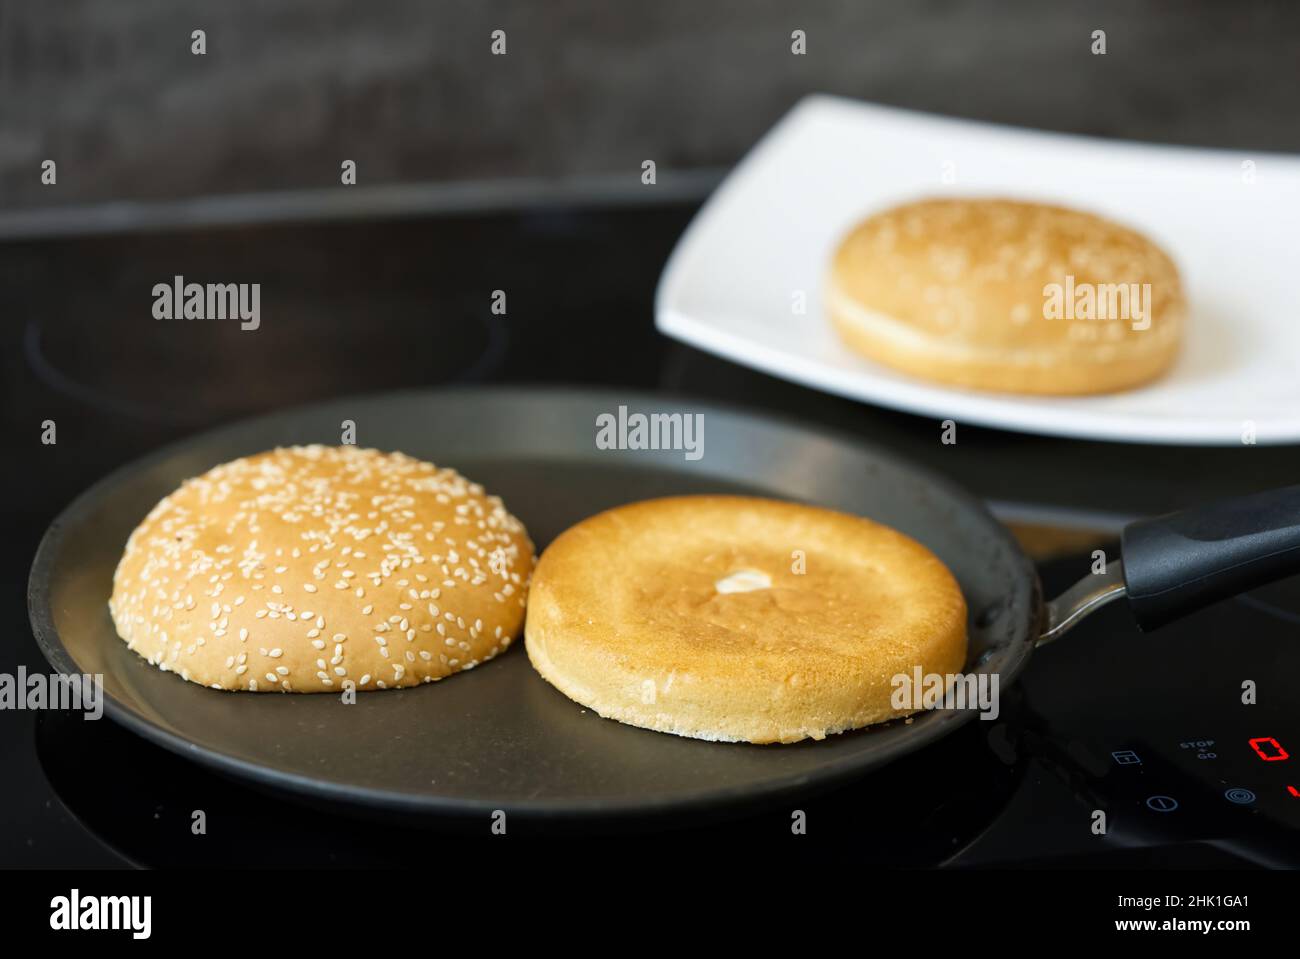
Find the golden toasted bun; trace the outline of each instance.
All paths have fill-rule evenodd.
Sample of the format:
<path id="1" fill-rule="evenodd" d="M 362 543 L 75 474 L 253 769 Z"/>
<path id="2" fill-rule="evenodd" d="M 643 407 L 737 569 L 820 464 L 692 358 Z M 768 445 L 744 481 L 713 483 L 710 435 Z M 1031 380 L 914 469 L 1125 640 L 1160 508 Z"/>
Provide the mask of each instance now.
<path id="1" fill-rule="evenodd" d="M 226 463 L 188 481 L 157 504 L 130 537 L 115 575 L 110 610 L 119 635 L 146 660 L 187 680 L 220 689 L 298 692 L 340 691 L 349 680 L 359 689 L 404 688 L 466 670 L 502 652 L 520 629 L 534 552 L 523 526 L 498 500 L 455 472 L 403 455 L 353 447 L 308 446 L 279 449 Z"/>
<path id="2" fill-rule="evenodd" d="M 963 667 L 966 653 L 966 606 L 958 585 L 941 561 L 914 540 L 876 522 L 823 509 L 747 497 L 701 496 L 650 500 L 603 512 L 567 530 L 546 549 L 535 570 L 525 631 L 525 647 L 536 670 L 566 695 L 609 719 L 698 739 L 767 743 L 816 738 L 907 714 L 891 707 L 891 679 L 920 665 L 925 672 L 952 673 Z"/>
<path id="3" fill-rule="evenodd" d="M 1177 355 L 1187 308 L 1175 264 L 1159 247 L 1135 231 L 1088 213 L 1039 204 L 992 199 L 933 199 L 903 205 L 868 218 L 843 240 L 833 258 L 827 289 L 828 314 L 840 335 L 853 349 L 878 362 L 926 379 L 974 389 L 1031 394 L 1084 394 L 1122 390 L 1150 381 L 1166 371 Z M 1109 297 L 1119 284 L 1149 284 L 1150 315 Z M 1068 318 L 1087 314 L 1087 305 L 1071 296 L 1090 286 L 1107 319 Z M 1061 290 L 1061 318 L 1048 318 L 1050 290 Z"/>

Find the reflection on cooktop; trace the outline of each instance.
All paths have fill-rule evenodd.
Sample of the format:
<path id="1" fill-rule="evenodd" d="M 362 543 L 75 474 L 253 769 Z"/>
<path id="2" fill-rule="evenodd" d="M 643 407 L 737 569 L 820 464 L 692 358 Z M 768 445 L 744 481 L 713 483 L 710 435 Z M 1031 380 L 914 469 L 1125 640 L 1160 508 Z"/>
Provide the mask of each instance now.
<path id="1" fill-rule="evenodd" d="M 132 342 L 133 364 L 103 363 L 105 344 L 98 334 L 99 317 L 87 310 L 53 325 L 38 318 L 29 319 L 24 338 L 23 353 L 31 371 L 46 387 L 111 414 L 149 422 L 192 425 L 263 409 L 288 394 L 295 403 L 336 395 L 340 384 L 355 384 L 360 370 L 384 370 L 393 383 L 448 385 L 476 383 L 496 370 L 505 354 L 508 331 L 504 319 L 468 302 L 455 310 L 457 334 L 429 342 L 429 318 L 415 311 L 384 320 L 387 336 L 376 337 L 362 318 L 329 330 L 333 349 L 319 351 L 293 327 L 268 325 L 265 330 L 241 331 L 237 322 L 176 320 L 160 322 L 152 336 L 142 336 Z M 388 336 L 404 337 L 411 347 L 399 350 Z"/>
<path id="2" fill-rule="evenodd" d="M 261 791 L 221 776 L 135 736 L 111 721 L 86 722 L 74 714 L 47 714 L 37 725 L 36 742 L 42 768 L 61 801 L 79 822 L 126 859 L 141 865 L 233 866 L 253 863 L 358 866 L 410 863 L 428 841 L 460 841 L 490 834 L 488 819 L 407 818 L 356 808 L 305 804 L 300 797 Z M 849 840 L 863 862 L 919 866 L 945 863 L 973 843 L 1005 806 L 1023 768 L 988 747 L 989 723 L 971 722 L 942 742 L 848 788 L 798 802 L 809 824 L 809 851 L 834 852 Z M 510 834 L 524 836 L 613 835 L 655 843 L 744 842 L 759 836 L 790 836 L 793 808 L 733 809 L 726 818 L 692 819 L 584 820 L 574 823 L 509 819 Z M 193 830 L 199 812 L 207 832 L 199 836 Z"/>
<path id="3" fill-rule="evenodd" d="M 1253 610 L 1276 618 L 1293 626 L 1300 625 L 1300 579 L 1292 578 L 1267 585 L 1236 598 L 1237 602 Z"/>

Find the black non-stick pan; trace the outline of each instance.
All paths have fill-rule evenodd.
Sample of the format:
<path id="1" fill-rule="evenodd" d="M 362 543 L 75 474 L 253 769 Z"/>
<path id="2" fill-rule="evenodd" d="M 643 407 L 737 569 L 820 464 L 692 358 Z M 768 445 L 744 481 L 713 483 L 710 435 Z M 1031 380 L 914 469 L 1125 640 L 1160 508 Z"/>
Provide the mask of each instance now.
<path id="1" fill-rule="evenodd" d="M 358 444 L 404 452 L 457 468 L 502 496 L 541 548 L 566 527 L 600 510 L 645 497 L 700 492 L 739 492 L 805 501 L 864 515 L 893 526 L 926 544 L 953 570 L 970 606 L 968 671 L 998 673 L 1003 688 L 1019 674 L 1036 644 L 1055 638 L 1092 609 L 1127 592 L 1140 624 L 1151 627 L 1214 599 L 1293 571 L 1300 562 L 1300 490 L 1292 489 L 1133 526 L 1124 533 L 1124 558 L 1050 603 L 1043 603 L 1033 566 L 1007 531 L 975 499 L 940 477 L 861 444 L 694 401 L 616 392 L 552 390 L 469 390 L 401 393 L 347 400 L 267 416 L 185 441 L 108 477 L 73 503 L 52 525 L 38 551 L 30 579 L 29 606 L 36 639 L 59 672 L 102 674 L 107 715 L 155 742 L 220 770 L 329 801 L 360 804 L 409 814 L 488 815 L 497 810 L 524 817 L 642 815 L 793 796 L 862 773 L 940 738 L 976 714 L 969 710 L 936 711 L 815 742 L 766 746 L 706 743 L 631 727 L 597 717 L 537 677 L 521 648 L 442 683 L 405 690 L 363 693 L 352 706 L 335 696 L 228 693 L 204 688 L 147 665 L 116 637 L 107 610 L 113 571 L 129 533 L 153 505 L 183 480 L 229 459 L 285 444 L 338 442 L 343 420 L 356 422 Z M 623 406 L 635 411 L 704 414 L 703 456 L 689 460 L 681 450 L 601 450 L 595 444 L 597 416 Z"/>

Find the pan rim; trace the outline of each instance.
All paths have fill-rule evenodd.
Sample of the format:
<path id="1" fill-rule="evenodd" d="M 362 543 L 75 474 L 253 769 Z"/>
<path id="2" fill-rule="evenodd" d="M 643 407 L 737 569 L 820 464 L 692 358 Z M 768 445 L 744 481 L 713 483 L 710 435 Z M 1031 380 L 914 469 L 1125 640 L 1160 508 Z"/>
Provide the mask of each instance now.
<path id="1" fill-rule="evenodd" d="M 543 393 L 561 399 L 609 400 L 617 405 L 678 403 L 845 446 L 915 475 L 970 514 L 977 514 L 1007 550 L 1029 592 L 1025 622 L 1014 625 L 1022 634 L 1011 639 L 1007 668 L 999 672 L 1000 685 L 1010 685 L 1024 669 L 1037 638 L 1043 603 L 1037 571 L 1010 531 L 995 518 L 981 500 L 945 476 L 852 435 L 788 416 L 677 392 L 656 392 L 564 384 L 481 385 L 417 388 L 353 394 L 287 406 L 222 424 L 168 443 L 113 470 L 86 489 L 61 510 L 41 538 L 28 576 L 28 616 L 39 648 L 52 667 L 63 675 L 82 673 L 54 626 L 50 592 L 51 576 L 68 531 L 108 492 L 129 482 L 164 460 L 240 433 L 260 422 L 339 404 L 482 396 L 528 401 Z M 929 746 L 974 718 L 973 710 L 936 710 L 915 718 L 908 736 L 877 754 L 844 756 L 818 768 L 815 785 L 809 786 L 807 773 L 792 773 L 744 786 L 717 787 L 686 794 L 625 798 L 492 800 L 419 794 L 318 779 L 233 756 L 213 746 L 198 743 L 142 715 L 104 690 L 104 712 L 114 721 L 151 742 L 212 769 L 307 797 L 404 813 L 460 816 L 490 813 L 501 808 L 522 818 L 556 820 L 656 815 L 738 804 L 754 804 L 836 785 Z M 789 748 L 781 744 L 758 746 L 740 743 L 717 746 L 743 748 Z M 1017 582 L 1008 581 L 1009 595 Z"/>

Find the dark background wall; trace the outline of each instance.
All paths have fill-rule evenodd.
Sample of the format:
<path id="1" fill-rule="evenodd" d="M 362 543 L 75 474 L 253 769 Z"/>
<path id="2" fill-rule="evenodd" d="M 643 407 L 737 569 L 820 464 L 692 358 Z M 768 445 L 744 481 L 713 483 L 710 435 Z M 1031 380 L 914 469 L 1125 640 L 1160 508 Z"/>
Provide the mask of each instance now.
<path id="1" fill-rule="evenodd" d="M 204 2 L 200 0 L 0 1 L 0 211 L 101 200 L 166 198 L 337 185 L 341 159 L 357 160 L 360 184 L 499 178 L 623 175 L 634 185 L 642 159 L 655 159 L 662 169 L 725 168 L 805 92 L 826 91 L 949 114 L 1088 134 L 1255 149 L 1300 150 L 1300 4 L 1190 0 L 1069 3 L 1017 0 L 1001 3 L 752 0 L 597 2 L 523 0 Z M 489 55 L 490 32 L 507 30 L 508 55 Z M 58 162 L 58 186 L 40 185 L 40 161 Z M 1091 31 L 1106 30 L 1108 55 L 1090 55 Z M 790 32 L 807 31 L 807 56 L 790 54 Z M 190 54 L 190 33 L 207 31 L 207 55 Z"/>

